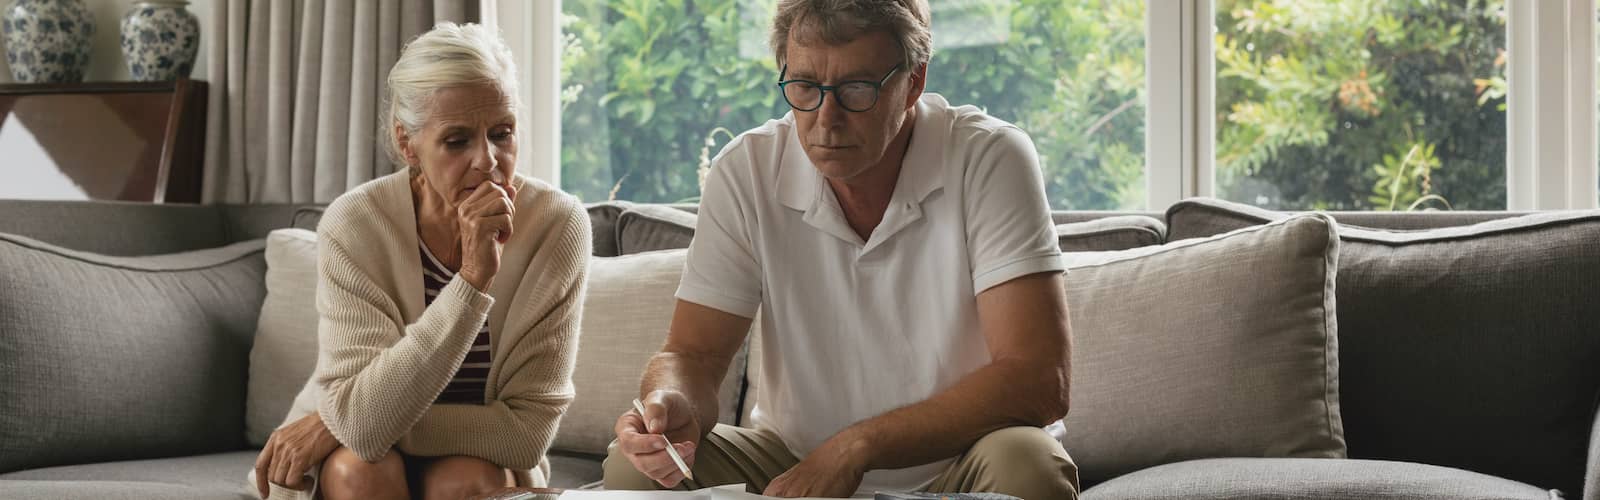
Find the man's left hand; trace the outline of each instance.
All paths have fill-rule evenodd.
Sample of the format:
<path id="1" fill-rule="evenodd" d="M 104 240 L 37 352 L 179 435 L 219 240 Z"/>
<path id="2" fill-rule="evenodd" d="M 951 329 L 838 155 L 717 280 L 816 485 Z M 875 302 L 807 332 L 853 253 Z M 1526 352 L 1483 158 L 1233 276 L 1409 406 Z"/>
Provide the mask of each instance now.
<path id="1" fill-rule="evenodd" d="M 842 498 L 851 496 L 859 486 L 866 470 L 864 457 L 849 450 L 850 446 L 836 444 L 834 440 L 825 443 L 794 467 L 774 479 L 762 494 L 767 496 L 780 497 L 823 497 Z"/>

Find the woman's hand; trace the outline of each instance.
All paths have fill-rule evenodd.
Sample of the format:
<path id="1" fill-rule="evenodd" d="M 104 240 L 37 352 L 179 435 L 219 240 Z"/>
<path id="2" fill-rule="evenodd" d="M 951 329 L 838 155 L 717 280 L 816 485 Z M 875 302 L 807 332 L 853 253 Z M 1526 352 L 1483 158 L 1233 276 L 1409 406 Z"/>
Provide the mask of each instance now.
<path id="1" fill-rule="evenodd" d="M 468 198 L 458 205 L 457 213 L 462 243 L 462 262 L 459 274 L 482 293 L 487 291 L 499 269 L 500 258 L 504 243 L 509 240 L 513 232 L 512 221 L 515 214 L 514 198 L 516 191 L 509 183 L 503 186 L 487 181 L 478 186 Z"/>
<path id="2" fill-rule="evenodd" d="M 293 489 L 299 490 L 309 486 L 303 482 L 307 472 L 320 464 L 340 446 L 339 441 L 333 436 L 317 413 L 312 413 L 292 423 L 275 431 L 270 437 L 257 459 L 255 469 L 257 486 L 263 499 L 269 495 L 268 481 Z"/>

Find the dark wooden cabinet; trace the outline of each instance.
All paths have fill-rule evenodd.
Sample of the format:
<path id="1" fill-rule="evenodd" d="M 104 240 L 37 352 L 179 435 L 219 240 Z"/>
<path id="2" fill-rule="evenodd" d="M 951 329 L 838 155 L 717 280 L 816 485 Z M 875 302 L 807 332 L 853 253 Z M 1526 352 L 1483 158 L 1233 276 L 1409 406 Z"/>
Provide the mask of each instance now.
<path id="1" fill-rule="evenodd" d="M 0 84 L 0 199 L 115 200 L 166 203 L 199 203 L 206 127 L 207 86 L 203 81 L 181 79 L 167 82 L 116 82 L 61 84 Z"/>

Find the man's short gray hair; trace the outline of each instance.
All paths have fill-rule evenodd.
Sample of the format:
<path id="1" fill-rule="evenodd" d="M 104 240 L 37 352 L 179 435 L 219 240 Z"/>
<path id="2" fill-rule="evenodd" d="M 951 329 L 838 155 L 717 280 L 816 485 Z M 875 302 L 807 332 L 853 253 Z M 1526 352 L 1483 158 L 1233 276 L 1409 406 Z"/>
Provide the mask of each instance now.
<path id="1" fill-rule="evenodd" d="M 903 53 L 902 62 L 904 70 L 913 71 L 930 60 L 933 51 L 930 14 L 927 0 L 780 0 L 777 6 L 769 42 L 780 66 L 786 64 L 789 35 L 793 30 L 796 39 L 808 44 L 819 40 L 829 45 L 846 44 L 865 33 L 882 30 L 897 41 Z"/>

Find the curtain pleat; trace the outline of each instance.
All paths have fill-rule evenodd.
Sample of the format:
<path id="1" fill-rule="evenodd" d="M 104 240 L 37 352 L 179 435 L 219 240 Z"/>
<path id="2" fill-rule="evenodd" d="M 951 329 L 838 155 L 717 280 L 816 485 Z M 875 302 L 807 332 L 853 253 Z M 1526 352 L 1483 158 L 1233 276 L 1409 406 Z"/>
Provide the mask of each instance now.
<path id="1" fill-rule="evenodd" d="M 213 9 L 214 42 L 210 47 L 207 147 L 205 158 L 205 203 L 327 203 L 354 186 L 395 171 L 383 148 L 381 127 L 386 79 L 404 44 L 441 21 L 476 22 L 482 18 L 482 0 L 225 0 Z"/>

